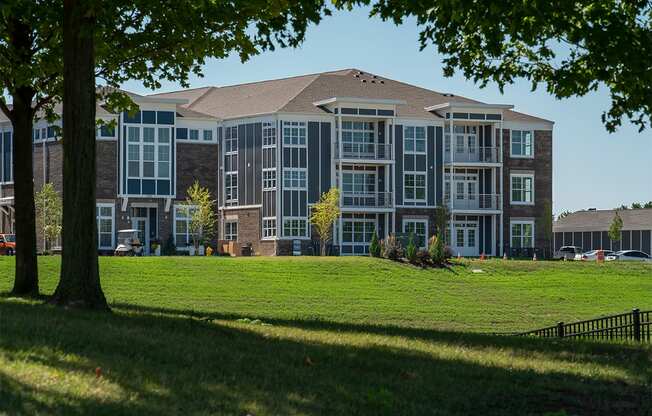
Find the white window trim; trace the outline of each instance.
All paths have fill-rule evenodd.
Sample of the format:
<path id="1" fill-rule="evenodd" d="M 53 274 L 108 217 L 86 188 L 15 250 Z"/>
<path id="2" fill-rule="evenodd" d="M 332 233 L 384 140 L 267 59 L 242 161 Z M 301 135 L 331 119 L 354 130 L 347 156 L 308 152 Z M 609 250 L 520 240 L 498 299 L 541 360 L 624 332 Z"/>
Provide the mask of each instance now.
<path id="1" fill-rule="evenodd" d="M 278 185 L 278 179 L 277 170 L 274 166 L 274 168 L 263 168 L 262 171 L 262 180 L 263 184 L 262 189 L 264 191 L 274 191 L 277 189 Z M 265 186 L 265 182 L 270 179 L 265 179 L 265 173 L 268 172 L 274 172 L 274 186 L 269 187 Z"/>
<path id="2" fill-rule="evenodd" d="M 533 130 L 511 129 L 510 134 L 509 146 L 510 158 L 519 159 L 534 159 L 534 154 L 535 148 L 534 150 L 535 143 L 534 132 Z M 513 154 L 513 143 L 514 131 L 525 132 L 530 132 L 532 140 L 531 141 L 531 151 L 532 151 L 531 155 L 517 155 Z"/>
<path id="3" fill-rule="evenodd" d="M 262 217 L 261 224 L 262 236 L 261 240 L 276 240 L 277 238 L 277 225 L 276 223 L 277 219 L 276 215 L 271 217 Z M 274 235 L 270 236 L 265 236 L 265 221 L 271 221 L 273 220 L 274 222 L 274 227 L 268 229 L 272 229 L 274 231 Z"/>
<path id="4" fill-rule="evenodd" d="M 425 237 L 424 241 L 426 246 L 422 246 L 418 248 L 421 249 L 426 249 L 428 244 L 429 237 L 428 232 L 428 219 L 407 218 L 403 218 L 402 221 L 402 229 L 403 233 L 407 233 L 406 228 L 407 224 L 410 223 L 423 223 L 425 226 Z"/>
<path id="5" fill-rule="evenodd" d="M 405 125 L 403 127 L 403 153 L 407 155 L 427 155 L 428 142 L 427 133 L 427 126 Z M 405 150 L 405 133 L 408 128 L 415 128 L 415 143 L 414 150 L 409 151 Z M 424 151 L 416 151 L 416 129 L 423 128 L 424 130 Z"/>
<path id="6" fill-rule="evenodd" d="M 535 231 L 536 233 L 535 226 L 535 221 L 533 220 L 510 220 L 510 227 L 509 225 L 510 233 L 509 246 L 512 247 L 513 233 L 512 225 L 520 224 L 522 225 L 526 225 L 528 224 L 532 226 L 532 245 L 529 247 L 525 247 L 521 244 L 521 248 L 534 248 L 535 246 Z M 521 236 L 521 243 L 523 239 L 523 236 Z"/>
<path id="7" fill-rule="evenodd" d="M 151 124 L 128 124 L 126 127 L 127 138 L 126 136 L 126 176 L 127 180 L 131 179 L 148 180 L 168 180 L 170 183 L 170 190 L 172 194 L 173 177 L 176 172 L 172 172 L 174 152 L 173 134 L 174 136 L 173 126 L 169 125 Z M 154 166 L 154 177 L 144 177 L 144 146 L 150 146 L 154 146 L 154 160 L 149 162 L 153 162 Z M 129 146 L 133 146 L 139 147 L 139 170 L 138 175 L 131 175 L 129 169 Z M 168 165 L 168 177 L 161 177 L 159 174 L 159 146 L 168 146 L 168 159 L 166 162 Z M 128 185 L 125 191 L 125 195 L 141 197 L 164 198 L 172 197 L 174 195 L 142 194 L 128 194 Z M 152 128 L 154 131 L 154 142 L 144 142 L 144 128 Z M 139 142 L 133 142 L 129 140 L 129 128 L 135 128 L 139 130 Z M 159 143 L 159 129 L 167 129 L 169 133 L 168 143 Z"/>
<path id="8" fill-rule="evenodd" d="M 238 171 L 229 171 L 225 172 L 224 181 L 224 186 L 225 206 L 237 206 L 239 199 L 239 188 L 238 184 L 239 178 Z M 236 198 L 227 199 L 227 188 L 236 190 Z M 236 181 L 235 179 L 235 185 L 226 186 L 226 178 L 235 175 Z M 234 194 L 231 192 L 231 196 Z"/>
<path id="9" fill-rule="evenodd" d="M 304 121 L 295 121 L 287 120 L 283 121 L 281 127 L 283 132 L 282 137 L 282 142 L 283 140 L 282 146 L 285 148 L 307 148 L 308 140 L 308 136 L 307 127 L 308 123 Z M 305 143 L 301 144 L 300 143 L 294 144 L 285 142 L 285 132 L 286 124 L 288 128 L 297 128 L 304 131 Z"/>
<path id="10" fill-rule="evenodd" d="M 177 247 L 177 231 L 176 227 L 177 217 L 177 209 L 178 209 L 184 206 L 188 206 L 191 210 L 197 207 L 193 205 L 189 205 L 181 203 L 182 204 L 174 204 L 172 208 L 173 212 L 173 240 L 176 251 L 188 251 L 191 244 L 190 237 L 189 225 L 190 219 L 185 217 L 184 220 L 187 224 L 186 233 L 188 244 L 186 247 Z"/>
<path id="11" fill-rule="evenodd" d="M 282 220 L 281 229 L 282 234 L 284 239 L 288 239 L 293 240 L 295 239 L 306 240 L 310 239 L 310 223 L 307 217 L 289 216 L 284 216 Z M 302 220 L 306 222 L 306 232 L 305 236 L 294 236 L 285 234 L 285 229 L 284 225 L 287 220 Z"/>
<path id="12" fill-rule="evenodd" d="M 112 203 L 96 203 L 96 209 L 98 209 L 98 213 L 96 216 L 97 238 L 98 249 L 109 249 L 113 250 L 115 247 L 115 205 Z M 101 245 L 100 233 L 100 229 L 99 224 L 100 219 L 109 219 L 109 217 L 101 215 L 101 208 L 111 208 L 111 246 L 109 247 Z"/>
<path id="13" fill-rule="evenodd" d="M 0 176 L 2 179 L 1 184 L 6 185 L 10 185 L 14 183 L 14 167 L 13 165 L 14 159 L 13 155 L 14 151 L 14 145 L 15 141 L 13 129 L 7 129 L 5 130 L 0 130 L 0 134 L 2 134 L 3 139 L 0 143 L 2 147 L 0 150 L 0 155 L 2 156 L 0 162 Z M 9 160 L 11 181 L 6 181 L 4 177 L 4 163 L 5 159 L 4 154 L 4 133 L 8 132 L 10 133 L 11 140 L 11 144 L 9 152 L 10 154 Z"/>
<path id="14" fill-rule="evenodd" d="M 427 171 L 403 171 L 403 203 L 422 203 L 426 204 L 428 197 L 428 178 Z M 424 199 L 410 198 L 406 198 L 406 191 L 407 187 L 405 185 L 405 179 L 406 175 L 424 175 L 425 179 Z M 417 190 L 415 185 L 415 191 Z M 415 196 L 416 196 L 416 192 L 415 192 Z"/>
<path id="15" fill-rule="evenodd" d="M 224 234 L 223 236 L 225 241 L 233 241 L 237 242 L 238 241 L 239 233 L 239 222 L 237 218 L 235 219 L 229 219 L 225 220 L 224 225 Z M 231 238 L 227 238 L 227 235 L 232 238 L 233 234 L 231 233 L 227 234 L 227 224 L 235 224 L 236 228 L 235 239 Z"/>
<path id="16" fill-rule="evenodd" d="M 342 218 L 342 228 L 343 228 L 345 222 L 350 222 L 354 223 L 358 222 L 367 223 L 374 223 L 374 233 L 378 234 L 378 225 L 376 219 L 368 218 Z M 369 242 L 356 242 L 354 237 L 353 239 L 354 241 L 349 242 L 345 242 L 343 236 L 342 239 L 342 246 L 348 246 L 352 247 L 352 253 L 341 254 L 343 255 L 350 256 L 361 255 L 356 253 L 354 247 L 361 246 L 370 246 L 371 239 Z M 352 230 L 352 238 L 357 234 Z M 344 234 L 344 230 L 342 229 L 342 237 Z M 364 236 L 364 229 L 363 234 Z"/>
<path id="17" fill-rule="evenodd" d="M 307 190 L 308 186 L 308 168 L 285 168 L 281 171 L 283 172 L 282 177 L 283 184 L 282 189 L 285 190 Z M 285 185 L 285 177 L 286 173 L 290 174 L 295 171 L 298 172 L 303 172 L 305 175 L 305 186 L 296 186 L 298 187 L 290 186 Z"/>
<path id="18" fill-rule="evenodd" d="M 278 138 L 276 132 L 276 127 L 275 123 L 271 122 L 272 121 L 262 122 L 262 144 L 263 142 L 262 149 L 269 148 L 276 148 L 277 144 L 277 140 Z M 271 137 L 273 138 L 274 143 L 270 144 L 265 144 L 265 139 Z"/>
<path id="19" fill-rule="evenodd" d="M 531 173 L 510 173 L 510 188 L 509 186 L 510 204 L 513 205 L 518 205 L 531 206 L 535 205 L 535 175 Z M 513 177 L 524 177 L 531 178 L 532 182 L 532 202 L 522 201 L 513 201 Z"/>

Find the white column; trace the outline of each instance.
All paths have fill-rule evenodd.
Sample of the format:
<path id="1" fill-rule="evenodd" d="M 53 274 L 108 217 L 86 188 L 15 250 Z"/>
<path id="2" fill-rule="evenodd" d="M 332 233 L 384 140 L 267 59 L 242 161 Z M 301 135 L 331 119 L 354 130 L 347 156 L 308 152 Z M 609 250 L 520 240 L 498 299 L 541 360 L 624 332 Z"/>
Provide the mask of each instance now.
<path id="1" fill-rule="evenodd" d="M 500 208 L 499 235 L 499 255 L 502 256 L 504 249 L 503 238 L 504 230 L 503 232 L 504 224 L 504 215 L 503 208 L 505 196 L 503 190 L 504 175 L 503 174 L 503 122 L 501 116 L 501 120 L 499 126 L 499 137 L 497 143 L 499 146 L 499 157 L 500 163 L 498 184 L 499 184 L 498 194 L 500 195 L 500 200 L 501 204 Z"/>

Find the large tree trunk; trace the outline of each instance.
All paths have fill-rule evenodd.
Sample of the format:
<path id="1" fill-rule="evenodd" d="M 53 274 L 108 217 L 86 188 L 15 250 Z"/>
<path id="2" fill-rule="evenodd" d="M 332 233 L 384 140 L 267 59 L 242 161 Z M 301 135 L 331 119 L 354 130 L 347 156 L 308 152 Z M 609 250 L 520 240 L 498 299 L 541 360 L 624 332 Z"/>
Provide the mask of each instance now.
<path id="1" fill-rule="evenodd" d="M 95 117 L 96 113 L 95 82 L 95 53 L 94 46 L 95 18 L 92 8 L 92 2 L 87 0 L 65 0 L 63 28 L 64 34 L 64 84 L 63 107 L 63 146 L 64 150 L 63 179 L 62 263 L 60 280 L 52 300 L 55 304 L 85 308 L 109 310 L 100 283 L 97 250 L 97 237 L 95 209 L 96 201 L 96 168 Z"/>
<path id="2" fill-rule="evenodd" d="M 28 86 L 17 90 L 13 95 L 12 123 L 13 127 L 13 165 L 16 251 L 15 278 L 12 294 L 19 296 L 38 296 L 39 292 L 36 247 L 36 234 L 33 177 L 32 140 L 32 128 L 33 114 L 32 105 L 33 91 Z"/>

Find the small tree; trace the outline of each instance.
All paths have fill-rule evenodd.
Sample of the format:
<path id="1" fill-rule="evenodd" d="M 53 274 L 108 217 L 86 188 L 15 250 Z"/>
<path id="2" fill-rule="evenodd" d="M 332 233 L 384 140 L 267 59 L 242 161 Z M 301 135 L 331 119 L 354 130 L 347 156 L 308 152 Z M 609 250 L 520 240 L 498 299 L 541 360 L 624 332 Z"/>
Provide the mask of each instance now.
<path id="1" fill-rule="evenodd" d="M 645 203 L 643 207 L 644 208 L 652 208 L 652 201 L 649 201 Z"/>
<path id="2" fill-rule="evenodd" d="M 62 201 L 60 196 L 51 183 L 45 183 L 39 191 L 34 195 L 35 204 L 37 229 L 39 230 L 44 240 L 44 245 L 43 249 L 46 253 L 51 246 L 52 242 L 57 240 L 61 233 L 62 228 L 61 224 L 62 216 Z"/>
<path id="3" fill-rule="evenodd" d="M 201 243 L 213 237 L 217 218 L 214 209 L 215 201 L 211 197 L 210 191 L 206 188 L 200 186 L 197 180 L 187 190 L 187 198 L 183 209 L 186 215 L 190 218 L 189 225 L 189 233 L 192 237 L 195 252 L 197 252 Z"/>
<path id="4" fill-rule="evenodd" d="M 616 211 L 614 217 L 611 224 L 608 232 L 609 238 L 613 241 L 621 241 L 621 231 L 623 226 L 623 222 L 617 210 Z"/>
<path id="5" fill-rule="evenodd" d="M 632 202 L 631 208 L 634 209 L 641 209 L 643 208 L 643 204 L 638 202 L 634 202 L 633 204 Z"/>
<path id="6" fill-rule="evenodd" d="M 371 239 L 369 248 L 369 252 L 372 257 L 380 257 L 381 253 L 381 246 L 378 239 L 377 234 L 375 231 Z"/>
<path id="7" fill-rule="evenodd" d="M 323 193 L 320 198 L 319 202 L 313 205 L 311 214 L 310 221 L 315 227 L 319 235 L 320 241 L 320 249 L 322 257 L 326 255 L 326 244 L 331 240 L 333 225 L 340 215 L 340 193 L 338 188 L 332 188 L 327 192 Z"/>
<path id="8" fill-rule="evenodd" d="M 443 241 L 441 237 L 437 235 L 433 235 L 429 242 L 429 250 L 431 261 L 435 264 L 440 265 L 445 262 L 445 253 Z"/>
<path id="9" fill-rule="evenodd" d="M 410 233 L 409 240 L 408 244 L 406 248 L 406 256 L 407 260 L 411 263 L 415 263 L 417 259 L 417 247 L 414 241 L 414 234 Z"/>
<path id="10" fill-rule="evenodd" d="M 442 206 L 435 208 L 435 224 L 436 232 L 440 237 L 446 235 L 446 231 L 448 228 L 448 224 L 450 220 L 450 212 L 446 206 Z"/>

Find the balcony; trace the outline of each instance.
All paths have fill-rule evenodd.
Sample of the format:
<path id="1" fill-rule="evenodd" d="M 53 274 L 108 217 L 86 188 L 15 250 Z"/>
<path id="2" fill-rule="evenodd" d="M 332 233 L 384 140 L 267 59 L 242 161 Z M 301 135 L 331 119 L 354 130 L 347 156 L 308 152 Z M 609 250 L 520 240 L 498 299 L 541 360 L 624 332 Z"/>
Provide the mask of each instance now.
<path id="1" fill-rule="evenodd" d="M 458 194 L 460 195 L 455 195 L 453 200 L 451 200 L 449 195 L 445 195 L 445 203 L 451 210 L 472 211 L 497 211 L 502 209 L 502 197 L 498 194 Z"/>
<path id="2" fill-rule="evenodd" d="M 459 149 L 452 149 L 444 152 L 444 162 L 449 164 L 452 163 L 501 163 L 500 156 L 500 150 L 496 147 L 465 147 L 463 150 Z"/>
<path id="3" fill-rule="evenodd" d="M 392 146 L 388 144 L 362 143 L 342 143 L 342 157 L 340 157 L 340 151 L 338 143 L 336 143 L 335 156 L 336 159 L 351 160 L 390 161 L 392 160 Z"/>
<path id="4" fill-rule="evenodd" d="M 368 192 L 364 193 L 350 192 L 342 192 L 342 208 L 379 208 L 383 209 L 392 208 L 393 204 L 393 196 L 391 192 Z"/>

